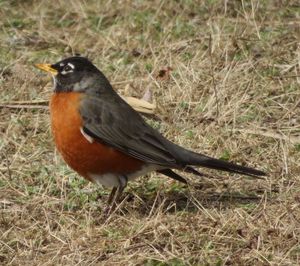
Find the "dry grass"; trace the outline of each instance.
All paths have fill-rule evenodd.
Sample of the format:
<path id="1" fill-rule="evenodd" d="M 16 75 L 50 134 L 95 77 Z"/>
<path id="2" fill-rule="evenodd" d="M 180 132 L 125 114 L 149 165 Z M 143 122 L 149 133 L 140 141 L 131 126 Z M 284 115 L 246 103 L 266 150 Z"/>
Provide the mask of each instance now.
<path id="1" fill-rule="evenodd" d="M 228 159 L 262 169 L 271 174 L 266 180 L 256 180 L 209 171 L 213 178 L 190 178 L 191 184 L 188 188 L 156 174 L 141 178 L 128 186 L 122 206 L 105 222 L 101 213 L 109 192 L 85 181 L 66 166 L 55 151 L 50 135 L 48 110 L 41 108 L 0 108 L 0 264 L 5 265 L 243 265 L 296 265 L 300 263 L 300 174 L 300 108 L 300 70 L 299 25 L 300 7 L 298 1 L 217 1 L 213 0 L 199 1 L 18 1 L 11 1 L 0 1 L 1 26 L 0 39 L 0 94 L 1 104 L 23 101 L 44 101 L 49 98 L 51 87 L 49 78 L 34 69 L 31 64 L 41 62 L 53 62 L 73 53 L 88 55 L 109 78 L 117 90 L 128 95 L 141 97 L 146 88 L 151 89 L 158 105 L 156 118 L 148 121 L 171 140 L 190 148 L 219 158 Z M 172 66 L 169 79 L 157 79 L 157 72 Z"/>

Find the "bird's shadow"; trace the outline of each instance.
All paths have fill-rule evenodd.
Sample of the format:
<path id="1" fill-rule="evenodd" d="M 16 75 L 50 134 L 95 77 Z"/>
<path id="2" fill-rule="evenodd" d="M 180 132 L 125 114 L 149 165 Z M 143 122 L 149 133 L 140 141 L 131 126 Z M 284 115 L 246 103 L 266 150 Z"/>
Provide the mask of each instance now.
<path id="1" fill-rule="evenodd" d="M 257 190 L 256 192 L 242 193 L 238 191 L 224 191 L 220 192 L 203 190 L 200 188 L 194 187 L 191 189 L 187 188 L 182 190 L 172 190 L 168 191 L 160 190 L 155 193 L 145 195 L 145 194 L 133 191 L 129 191 L 125 193 L 123 209 L 127 209 L 129 213 L 132 209 L 142 215 L 147 215 L 154 210 L 159 210 L 163 213 L 170 213 L 183 211 L 188 212 L 196 212 L 200 209 L 205 208 L 230 209 L 238 207 L 236 206 L 250 207 L 256 205 L 264 198 L 264 191 Z"/>

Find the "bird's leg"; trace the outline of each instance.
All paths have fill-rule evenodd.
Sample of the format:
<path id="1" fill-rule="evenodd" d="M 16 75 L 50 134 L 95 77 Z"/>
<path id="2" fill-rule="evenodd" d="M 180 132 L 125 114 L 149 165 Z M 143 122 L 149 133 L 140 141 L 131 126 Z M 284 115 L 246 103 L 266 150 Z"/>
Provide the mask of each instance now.
<path id="1" fill-rule="evenodd" d="M 119 184 L 118 188 L 114 202 L 117 203 L 119 201 L 122 194 L 127 185 L 128 180 L 127 176 L 123 175 L 125 176 L 120 176 L 119 180 Z"/>
<path id="2" fill-rule="evenodd" d="M 111 207 L 114 202 L 115 196 L 116 198 L 116 193 L 118 189 L 118 187 L 113 187 L 110 194 L 108 199 L 107 204 L 103 212 L 105 217 L 108 217 L 111 212 Z"/>
<path id="3" fill-rule="evenodd" d="M 113 200 L 114 199 L 118 188 L 117 187 L 113 187 L 113 189 L 112 189 L 108 199 L 107 204 L 109 206 L 112 204 Z"/>
<path id="4" fill-rule="evenodd" d="M 119 180 L 119 186 L 117 187 L 113 187 L 108 200 L 108 204 L 107 207 L 105 211 L 106 215 L 108 216 L 114 211 L 121 196 L 123 192 L 127 185 L 127 176 L 121 176 Z"/>
<path id="5" fill-rule="evenodd" d="M 123 192 L 126 186 L 127 185 L 123 186 L 119 186 L 117 192 L 115 199 L 114 203 L 115 202 L 116 204 L 120 199 Z"/>

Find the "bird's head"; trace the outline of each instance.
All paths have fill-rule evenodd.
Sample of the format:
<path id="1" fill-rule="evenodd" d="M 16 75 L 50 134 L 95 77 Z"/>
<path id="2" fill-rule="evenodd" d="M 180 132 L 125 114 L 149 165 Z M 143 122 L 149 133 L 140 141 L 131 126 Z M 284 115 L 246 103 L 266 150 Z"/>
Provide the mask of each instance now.
<path id="1" fill-rule="evenodd" d="M 36 67 L 51 74 L 54 80 L 54 92 L 83 92 L 87 89 L 91 87 L 95 81 L 100 76 L 105 78 L 101 72 L 96 68 L 91 61 L 84 57 L 78 56 L 73 56 L 60 61 L 54 64 L 35 64 Z"/>

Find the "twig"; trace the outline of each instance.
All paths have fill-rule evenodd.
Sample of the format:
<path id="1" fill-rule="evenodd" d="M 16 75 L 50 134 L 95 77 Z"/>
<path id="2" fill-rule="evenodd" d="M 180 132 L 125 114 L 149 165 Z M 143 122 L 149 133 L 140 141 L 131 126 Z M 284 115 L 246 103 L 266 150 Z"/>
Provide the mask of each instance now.
<path id="1" fill-rule="evenodd" d="M 45 110 L 49 109 L 49 107 L 45 105 L 35 105 L 27 104 L 29 105 L 23 104 L 0 104 L 0 108 L 18 109 L 47 109 Z"/>
<path id="2" fill-rule="evenodd" d="M 300 142 L 300 136 L 287 136 L 280 133 L 269 131 L 258 130 L 242 129 L 237 129 L 233 130 L 235 131 L 248 134 L 259 135 L 266 137 L 278 139 L 288 141 L 293 144 L 299 144 Z"/>
<path id="3" fill-rule="evenodd" d="M 21 109 L 43 109 L 47 110 L 49 109 L 48 104 L 50 102 L 43 100 L 39 101 L 14 101 L 7 103 L 0 103 L 0 108 Z M 142 99 L 138 99 L 134 97 L 130 97 L 120 96 L 130 105 L 138 112 L 148 114 L 153 114 L 156 107 L 155 104 L 150 103 Z M 44 102 L 44 105 L 40 104 Z"/>
<path id="4" fill-rule="evenodd" d="M 10 101 L 9 104 L 16 105 L 14 104 L 19 105 L 23 105 L 21 104 L 28 105 L 43 104 L 48 105 L 49 101 L 47 100 L 32 100 L 28 101 L 28 100 L 26 101 Z"/>

